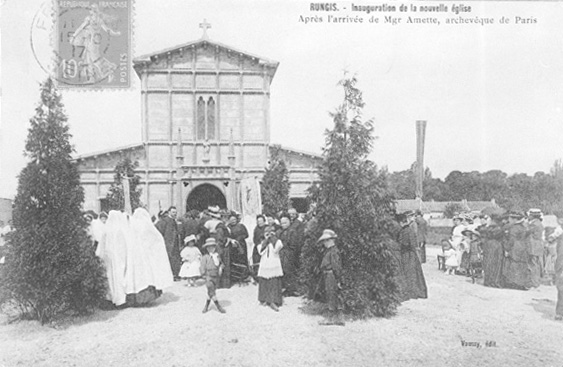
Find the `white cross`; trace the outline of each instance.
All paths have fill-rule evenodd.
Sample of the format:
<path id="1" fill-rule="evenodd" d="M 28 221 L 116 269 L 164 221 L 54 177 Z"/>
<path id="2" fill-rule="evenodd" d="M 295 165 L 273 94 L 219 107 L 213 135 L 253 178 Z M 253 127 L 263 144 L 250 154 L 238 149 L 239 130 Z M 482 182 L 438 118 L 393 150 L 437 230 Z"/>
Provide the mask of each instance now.
<path id="1" fill-rule="evenodd" d="M 201 23 L 200 22 L 199 27 L 203 29 L 203 33 L 202 37 L 203 39 L 207 39 L 208 37 L 207 33 L 207 29 L 211 28 L 211 24 L 206 21 L 208 20 L 204 19 L 203 23 Z"/>

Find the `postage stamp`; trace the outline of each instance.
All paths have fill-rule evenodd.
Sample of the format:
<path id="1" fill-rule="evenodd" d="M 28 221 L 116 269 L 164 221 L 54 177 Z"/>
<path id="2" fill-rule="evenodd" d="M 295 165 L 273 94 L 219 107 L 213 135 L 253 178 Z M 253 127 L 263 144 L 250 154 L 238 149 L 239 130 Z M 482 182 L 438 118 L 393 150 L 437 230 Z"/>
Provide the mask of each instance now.
<path id="1" fill-rule="evenodd" d="M 57 58 L 56 78 L 61 88 L 89 89 L 102 88 L 126 88 L 130 87 L 131 59 L 131 24 L 132 0 L 58 0 L 56 4 L 56 39 L 55 43 Z"/>

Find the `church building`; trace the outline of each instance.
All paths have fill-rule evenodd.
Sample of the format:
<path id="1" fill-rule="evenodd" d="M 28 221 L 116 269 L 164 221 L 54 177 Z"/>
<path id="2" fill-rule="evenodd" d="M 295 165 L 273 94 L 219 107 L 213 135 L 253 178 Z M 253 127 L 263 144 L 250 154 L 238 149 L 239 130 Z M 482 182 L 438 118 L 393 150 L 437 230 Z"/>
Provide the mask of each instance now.
<path id="1" fill-rule="evenodd" d="M 174 204 L 181 214 L 190 209 L 205 209 L 209 204 L 240 211 L 241 181 L 250 178 L 261 179 L 267 166 L 271 148 L 270 135 L 270 86 L 280 63 L 210 40 L 207 35 L 208 22 L 200 24 L 204 31 L 202 37 L 198 40 L 138 57 L 133 60 L 134 69 L 140 79 L 142 103 L 141 118 L 142 142 L 92 154 L 85 154 L 77 157 L 82 184 L 85 190 L 85 210 L 105 211 L 105 197 L 113 180 L 115 165 L 126 156 L 139 163 L 135 173 L 141 177 L 142 200 L 152 215 Z M 317 168 L 322 156 L 282 147 L 282 154 L 289 170 L 291 189 L 290 195 L 294 205 L 301 212 L 307 209 L 305 198 L 307 188 L 318 179 Z"/>

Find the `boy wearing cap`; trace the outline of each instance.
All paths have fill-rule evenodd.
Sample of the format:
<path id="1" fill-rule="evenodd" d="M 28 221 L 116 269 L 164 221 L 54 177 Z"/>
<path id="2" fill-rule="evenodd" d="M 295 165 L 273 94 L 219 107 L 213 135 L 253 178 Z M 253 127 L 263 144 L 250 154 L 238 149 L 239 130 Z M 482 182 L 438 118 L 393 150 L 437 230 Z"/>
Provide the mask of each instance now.
<path id="1" fill-rule="evenodd" d="M 322 242 L 326 250 L 325 251 L 320 266 L 321 271 L 330 314 L 329 320 L 327 321 L 320 322 L 321 325 L 344 325 L 344 321 L 342 321 L 341 316 L 342 305 L 338 297 L 340 286 L 340 279 L 342 271 L 342 268 L 339 249 L 335 246 L 335 240 L 337 236 L 335 232 L 329 229 L 325 229 L 317 242 Z"/>
<path id="2" fill-rule="evenodd" d="M 200 267 L 200 272 L 206 281 L 206 285 L 208 296 L 205 306 L 202 312 L 205 313 L 208 311 L 211 300 L 214 302 L 219 312 L 226 313 L 219 303 L 216 297 L 216 290 L 219 284 L 219 280 L 223 272 L 224 266 L 218 253 L 217 252 L 217 244 L 215 239 L 211 237 L 207 239 L 203 247 L 208 253 L 203 256 Z"/>

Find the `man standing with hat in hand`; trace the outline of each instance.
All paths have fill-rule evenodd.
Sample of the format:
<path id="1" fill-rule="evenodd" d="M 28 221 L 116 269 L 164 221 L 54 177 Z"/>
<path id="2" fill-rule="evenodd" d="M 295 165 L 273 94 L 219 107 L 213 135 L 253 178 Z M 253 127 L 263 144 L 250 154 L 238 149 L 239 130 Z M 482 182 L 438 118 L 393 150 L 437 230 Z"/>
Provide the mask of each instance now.
<path id="1" fill-rule="evenodd" d="M 538 287 L 540 284 L 540 280 L 542 276 L 542 262 L 544 251 L 543 236 L 544 228 L 542 222 L 542 213 L 540 209 L 530 209 L 528 212 L 528 229 L 529 251 L 529 256 L 528 261 L 531 274 L 531 283 L 533 287 Z"/>
<path id="2" fill-rule="evenodd" d="M 330 315 L 328 320 L 318 323 L 322 325 L 337 325 L 344 326 L 344 322 L 341 317 L 341 312 L 343 308 L 339 298 L 340 286 L 340 280 L 342 271 L 342 267 L 339 250 L 334 242 L 337 236 L 333 230 L 325 229 L 317 242 L 323 243 L 325 250 L 320 266 L 320 270 L 322 274 L 322 282 L 323 282 Z"/>

